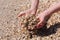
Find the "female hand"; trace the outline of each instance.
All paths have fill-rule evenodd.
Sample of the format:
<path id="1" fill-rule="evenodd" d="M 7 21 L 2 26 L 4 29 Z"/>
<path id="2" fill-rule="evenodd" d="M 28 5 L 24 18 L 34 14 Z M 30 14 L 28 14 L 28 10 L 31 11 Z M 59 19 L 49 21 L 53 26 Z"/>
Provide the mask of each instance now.
<path id="1" fill-rule="evenodd" d="M 46 23 L 47 18 L 45 14 L 45 12 L 42 13 L 37 15 L 37 20 L 38 18 L 39 22 L 36 26 L 36 29 L 42 28 Z"/>
<path id="2" fill-rule="evenodd" d="M 29 13 L 32 14 L 36 14 L 35 10 L 33 9 L 29 9 L 27 10 L 22 12 L 18 14 L 18 18 L 19 17 L 23 15 L 27 16 Z"/>

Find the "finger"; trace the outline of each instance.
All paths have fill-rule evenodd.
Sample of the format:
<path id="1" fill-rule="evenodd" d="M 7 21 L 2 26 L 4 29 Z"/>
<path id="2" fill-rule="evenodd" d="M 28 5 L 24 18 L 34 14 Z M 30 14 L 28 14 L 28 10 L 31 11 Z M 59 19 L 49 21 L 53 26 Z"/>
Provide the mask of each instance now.
<path id="1" fill-rule="evenodd" d="M 35 15 L 36 15 L 36 12 L 33 12 L 30 14 Z"/>
<path id="2" fill-rule="evenodd" d="M 39 17 L 37 15 L 36 19 L 39 20 Z"/>
<path id="3" fill-rule="evenodd" d="M 23 16 L 21 15 L 25 15 L 25 13 L 21 12 L 22 13 L 18 14 L 18 17 Z"/>
<path id="4" fill-rule="evenodd" d="M 40 22 L 36 25 L 38 28 L 39 24 L 41 26 L 42 25 L 44 20 L 42 19 L 43 20 L 39 19 Z"/>
<path id="5" fill-rule="evenodd" d="M 38 29 L 43 27 L 45 25 L 43 24 L 36 27 Z"/>
<path id="6" fill-rule="evenodd" d="M 37 26 L 42 25 L 40 21 L 36 26 L 39 27 Z"/>
<path id="7" fill-rule="evenodd" d="M 46 23 L 46 21 L 42 22 L 37 24 L 39 25 L 35 26 L 38 28 L 36 29 L 43 27 Z"/>
<path id="8" fill-rule="evenodd" d="M 45 19 L 40 19 L 39 17 L 39 21 L 41 21 L 36 25 L 40 25 L 44 20 Z"/>

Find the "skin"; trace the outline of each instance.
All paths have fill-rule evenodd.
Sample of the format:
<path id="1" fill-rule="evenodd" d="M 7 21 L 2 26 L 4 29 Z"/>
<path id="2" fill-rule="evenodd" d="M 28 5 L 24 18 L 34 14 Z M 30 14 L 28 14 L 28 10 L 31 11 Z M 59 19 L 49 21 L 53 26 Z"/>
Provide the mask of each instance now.
<path id="1" fill-rule="evenodd" d="M 58 9 L 60 9 L 60 2 L 56 3 L 52 5 L 46 10 L 36 16 L 36 18 L 40 20 L 40 22 L 36 25 L 36 29 L 43 27 L 46 22 L 46 21 L 53 13 L 54 12 Z M 31 8 L 18 14 L 18 18 L 19 17 L 23 15 L 27 15 L 26 16 L 30 13 L 33 15 L 35 15 L 36 14 L 39 2 L 39 0 L 31 0 Z"/>

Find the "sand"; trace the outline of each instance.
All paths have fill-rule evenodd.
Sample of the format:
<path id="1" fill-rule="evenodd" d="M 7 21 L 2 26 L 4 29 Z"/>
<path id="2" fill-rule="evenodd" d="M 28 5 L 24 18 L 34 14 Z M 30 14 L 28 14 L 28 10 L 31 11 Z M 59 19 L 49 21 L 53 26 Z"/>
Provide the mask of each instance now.
<path id="1" fill-rule="evenodd" d="M 31 34 L 30 36 L 32 37 L 27 36 L 29 35 L 27 30 L 26 29 L 23 34 L 23 31 L 20 30 L 22 29 L 21 26 L 19 24 L 19 19 L 18 21 L 17 15 L 22 11 L 26 10 L 30 8 L 30 3 L 31 5 L 30 0 L 0 0 L 0 40 L 60 40 L 60 29 L 59 31 L 60 27 L 60 11 L 55 12 L 50 18 L 48 21 L 46 26 L 48 27 L 46 28 L 47 27 L 40 29 L 39 28 L 37 32 L 34 36 L 33 34 L 33 38 Z M 47 9 L 47 7 L 48 9 L 50 5 L 54 3 L 59 2 L 60 0 L 39 0 L 40 2 L 39 3 L 39 7 L 37 12 L 40 13 Z M 48 29 L 47 30 L 47 28 L 48 28 Z"/>

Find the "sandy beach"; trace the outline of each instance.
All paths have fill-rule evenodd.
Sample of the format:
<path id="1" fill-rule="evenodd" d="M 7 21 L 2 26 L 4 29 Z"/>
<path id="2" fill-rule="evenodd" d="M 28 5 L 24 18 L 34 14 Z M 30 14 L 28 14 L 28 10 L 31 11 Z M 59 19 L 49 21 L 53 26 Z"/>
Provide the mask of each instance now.
<path id="1" fill-rule="evenodd" d="M 54 13 L 50 18 L 47 23 L 48 30 L 47 28 L 48 31 L 44 32 L 46 31 L 42 31 L 42 32 L 40 35 L 39 32 L 37 34 L 39 35 L 33 35 L 35 36 L 31 38 L 25 37 L 23 36 L 25 35 L 26 37 L 27 34 L 22 34 L 21 31 L 21 27 L 19 25 L 19 21 L 17 17 L 18 14 L 22 11 L 29 9 L 31 4 L 30 0 L 0 0 L 0 40 L 60 40 L 60 10 Z M 37 12 L 38 13 L 40 13 L 49 8 L 51 4 L 56 3 L 58 3 L 60 0 L 39 0 L 40 2 L 39 1 L 39 6 Z"/>

